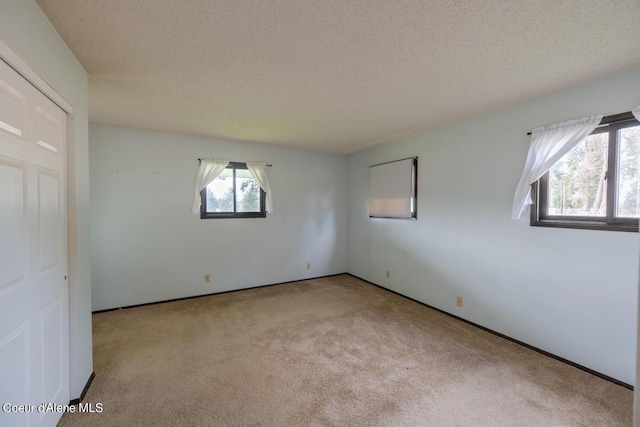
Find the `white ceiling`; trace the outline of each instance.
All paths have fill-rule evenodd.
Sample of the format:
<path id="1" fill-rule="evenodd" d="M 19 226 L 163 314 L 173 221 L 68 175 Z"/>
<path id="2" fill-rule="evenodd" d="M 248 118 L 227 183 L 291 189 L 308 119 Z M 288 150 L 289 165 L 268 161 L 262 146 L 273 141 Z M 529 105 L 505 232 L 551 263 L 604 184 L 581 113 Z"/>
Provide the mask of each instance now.
<path id="1" fill-rule="evenodd" d="M 539 95 L 639 66 L 640 0 L 109 0 L 36 0 L 89 74 L 89 117 L 94 122 L 225 139 L 290 146 L 337 153 L 348 153 L 520 102 Z"/>

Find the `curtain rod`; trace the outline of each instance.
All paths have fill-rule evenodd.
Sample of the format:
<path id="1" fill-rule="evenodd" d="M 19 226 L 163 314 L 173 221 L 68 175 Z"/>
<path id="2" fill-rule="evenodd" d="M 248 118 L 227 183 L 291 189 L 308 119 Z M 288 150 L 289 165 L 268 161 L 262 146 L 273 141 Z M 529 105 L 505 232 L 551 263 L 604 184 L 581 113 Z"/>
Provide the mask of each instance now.
<path id="1" fill-rule="evenodd" d="M 601 126 L 614 123 L 620 121 L 628 120 L 634 118 L 633 112 L 629 111 L 625 112 L 608 116 L 603 117 L 603 118 L 598 126 Z M 528 131 L 527 135 L 529 136 L 533 133 Z"/>
<path id="2" fill-rule="evenodd" d="M 272 167 L 272 164 L 266 164 L 267 167 Z M 203 159 L 199 158 L 196 160 L 200 161 Z M 232 163 L 234 162 L 229 162 Z"/>

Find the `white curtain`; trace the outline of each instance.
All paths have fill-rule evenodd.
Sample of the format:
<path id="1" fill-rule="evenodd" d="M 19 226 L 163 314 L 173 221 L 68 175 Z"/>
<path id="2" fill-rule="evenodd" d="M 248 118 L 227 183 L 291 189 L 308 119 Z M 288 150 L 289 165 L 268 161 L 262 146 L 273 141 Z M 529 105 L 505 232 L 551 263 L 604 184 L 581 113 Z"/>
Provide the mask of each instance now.
<path id="1" fill-rule="evenodd" d="M 602 115 L 593 116 L 537 128 L 532 131 L 530 146 L 522 175 L 515 192 L 512 209 L 512 218 L 518 219 L 527 204 L 531 204 L 531 185 L 549 170 L 556 162 L 593 131 L 601 123 Z"/>
<path id="2" fill-rule="evenodd" d="M 635 118 L 639 121 L 640 121 L 640 105 L 638 106 L 632 110 L 632 112 Z"/>
<path id="3" fill-rule="evenodd" d="M 229 161 L 213 159 L 201 159 L 197 175 L 194 194 L 194 199 L 192 211 L 195 214 L 200 213 L 201 199 L 200 192 L 218 176 L 228 166 Z"/>
<path id="4" fill-rule="evenodd" d="M 246 162 L 247 167 L 249 171 L 252 176 L 258 183 L 262 189 L 266 194 L 266 212 L 273 213 L 272 206 L 272 197 L 271 190 L 268 178 L 267 169 L 268 167 L 266 163 L 260 162 Z"/>

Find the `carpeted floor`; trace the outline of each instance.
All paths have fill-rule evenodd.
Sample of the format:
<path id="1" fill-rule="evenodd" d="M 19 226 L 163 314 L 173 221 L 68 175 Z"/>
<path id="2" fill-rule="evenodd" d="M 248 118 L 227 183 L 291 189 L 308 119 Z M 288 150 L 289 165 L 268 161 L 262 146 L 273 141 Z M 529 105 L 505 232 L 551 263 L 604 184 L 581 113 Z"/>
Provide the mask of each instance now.
<path id="1" fill-rule="evenodd" d="M 103 412 L 64 414 L 59 426 L 466 426 L 631 426 L 633 392 L 355 278 L 344 275 L 97 314 L 93 315 L 95 378 L 83 403 L 102 403 Z"/>

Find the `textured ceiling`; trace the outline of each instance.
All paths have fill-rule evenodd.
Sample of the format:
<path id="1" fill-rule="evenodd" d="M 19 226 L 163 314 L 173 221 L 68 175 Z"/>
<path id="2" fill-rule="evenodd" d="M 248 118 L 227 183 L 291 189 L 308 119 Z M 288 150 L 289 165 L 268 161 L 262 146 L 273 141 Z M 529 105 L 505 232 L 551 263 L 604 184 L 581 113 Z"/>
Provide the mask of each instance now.
<path id="1" fill-rule="evenodd" d="M 283 145 L 337 153 L 347 153 L 523 101 L 527 99 L 640 65 L 638 38 L 640 0 L 108 0 L 36 0 L 89 74 L 89 117 L 94 122 L 233 140 Z"/>

